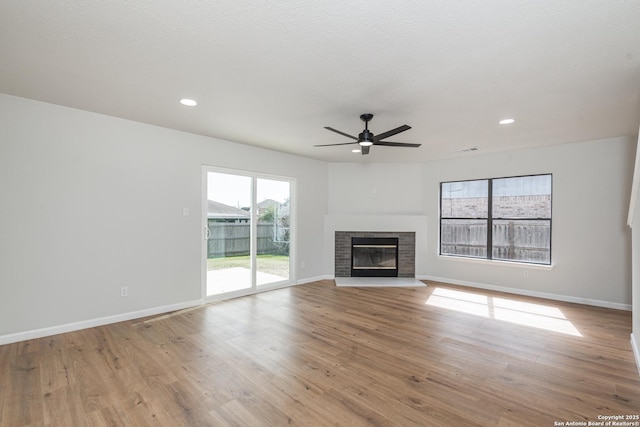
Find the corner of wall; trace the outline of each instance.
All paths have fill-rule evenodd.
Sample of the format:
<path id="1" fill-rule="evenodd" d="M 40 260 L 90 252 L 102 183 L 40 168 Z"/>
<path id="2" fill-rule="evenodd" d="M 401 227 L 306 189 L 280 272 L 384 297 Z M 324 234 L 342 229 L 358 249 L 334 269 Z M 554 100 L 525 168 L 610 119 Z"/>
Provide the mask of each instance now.
<path id="1" fill-rule="evenodd" d="M 632 350 L 635 357 L 636 365 L 637 366 L 639 375 L 640 375 L 640 347 L 639 349 L 638 343 L 635 337 L 634 333 L 632 333 L 630 338 Z"/>
<path id="2" fill-rule="evenodd" d="M 637 201 L 638 193 L 638 189 L 640 186 L 640 129 L 639 130 L 638 143 L 636 146 L 636 155 L 635 160 L 634 171 L 632 181 L 632 185 L 629 208 L 627 223 L 629 227 L 632 227 L 635 215 L 635 211 L 638 200 Z"/>

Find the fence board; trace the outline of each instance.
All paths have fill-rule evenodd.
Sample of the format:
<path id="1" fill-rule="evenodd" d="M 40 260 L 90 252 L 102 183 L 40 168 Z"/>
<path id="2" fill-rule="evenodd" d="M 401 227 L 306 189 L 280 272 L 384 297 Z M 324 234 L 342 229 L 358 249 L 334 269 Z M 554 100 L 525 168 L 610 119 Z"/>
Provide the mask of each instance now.
<path id="1" fill-rule="evenodd" d="M 550 262 L 550 227 L 547 222 L 539 221 L 502 221 L 494 221 L 493 232 L 493 248 L 492 255 L 493 259 L 516 260 L 545 263 Z M 487 229 L 486 222 L 468 221 L 466 222 L 443 222 L 441 233 L 441 250 L 443 254 L 479 257 L 487 257 L 486 247 L 487 237 Z"/>
<path id="2" fill-rule="evenodd" d="M 250 223 L 225 223 L 209 221 L 208 227 L 210 232 L 207 244 L 208 254 L 208 258 L 216 258 L 228 256 L 245 256 L 250 254 Z M 260 255 L 270 254 L 274 255 L 279 254 L 288 254 L 288 243 L 279 242 L 274 239 L 276 233 L 276 229 L 273 223 L 259 223 L 257 226 L 257 254 Z"/>

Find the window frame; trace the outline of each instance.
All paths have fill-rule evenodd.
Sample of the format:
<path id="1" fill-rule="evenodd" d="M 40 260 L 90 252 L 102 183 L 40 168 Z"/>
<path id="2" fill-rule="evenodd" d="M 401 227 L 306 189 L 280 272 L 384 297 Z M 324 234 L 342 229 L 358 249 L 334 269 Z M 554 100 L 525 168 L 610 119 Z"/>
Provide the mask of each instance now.
<path id="1" fill-rule="evenodd" d="M 444 257 L 457 257 L 498 262 L 517 263 L 541 266 L 552 266 L 552 242 L 553 220 L 553 173 L 541 173 L 539 174 L 533 174 L 498 177 L 445 181 L 439 182 L 439 232 L 438 255 Z M 497 217 L 493 217 L 493 184 L 494 180 L 512 179 L 519 178 L 535 177 L 538 176 L 549 176 L 550 180 L 550 213 L 548 218 L 538 217 L 525 217 L 521 218 Z M 493 257 L 493 233 L 494 221 L 547 221 L 549 225 L 549 262 L 537 262 L 524 260 L 496 258 Z M 453 254 L 443 253 L 442 246 L 443 220 L 453 220 L 486 221 L 487 230 L 486 257 L 480 256 Z M 463 217 L 443 216 L 443 184 L 470 182 L 475 181 L 486 181 L 487 185 L 487 217 Z"/>

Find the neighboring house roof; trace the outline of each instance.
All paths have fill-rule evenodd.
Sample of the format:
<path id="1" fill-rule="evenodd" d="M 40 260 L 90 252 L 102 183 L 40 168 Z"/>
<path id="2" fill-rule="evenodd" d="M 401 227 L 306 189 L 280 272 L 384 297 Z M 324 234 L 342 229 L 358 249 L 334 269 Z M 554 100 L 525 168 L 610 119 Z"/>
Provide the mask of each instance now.
<path id="1" fill-rule="evenodd" d="M 208 200 L 207 218 L 216 219 L 249 219 L 250 215 L 248 211 L 214 201 Z"/>
<path id="2" fill-rule="evenodd" d="M 257 203 L 257 211 L 259 214 L 265 209 L 271 208 L 275 208 L 277 212 L 279 217 L 285 216 L 289 216 L 289 204 L 281 203 L 272 199 L 265 199 L 264 201 Z"/>
<path id="3" fill-rule="evenodd" d="M 257 207 L 260 209 L 271 207 L 275 207 L 280 206 L 280 203 L 272 199 L 266 199 L 261 202 L 257 203 Z"/>

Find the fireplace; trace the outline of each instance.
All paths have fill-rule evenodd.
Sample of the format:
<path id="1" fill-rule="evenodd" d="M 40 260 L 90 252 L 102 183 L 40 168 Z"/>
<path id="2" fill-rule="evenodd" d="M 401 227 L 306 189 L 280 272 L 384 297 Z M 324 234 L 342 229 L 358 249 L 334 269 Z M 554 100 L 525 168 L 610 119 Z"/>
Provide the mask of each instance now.
<path id="1" fill-rule="evenodd" d="M 335 231 L 335 277 L 349 277 L 358 276 L 363 277 L 379 276 L 407 278 L 415 277 L 415 232 L 375 231 Z M 356 269 L 353 269 L 354 262 L 353 258 L 354 244 L 356 245 L 356 259 L 355 263 Z M 395 248 L 383 248 L 377 247 L 369 248 L 365 246 L 395 246 Z M 364 268 L 367 263 L 372 264 L 374 268 Z"/>
<path id="2" fill-rule="evenodd" d="M 353 237 L 351 247 L 351 277 L 398 277 L 398 238 L 368 237 Z"/>

